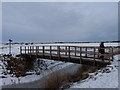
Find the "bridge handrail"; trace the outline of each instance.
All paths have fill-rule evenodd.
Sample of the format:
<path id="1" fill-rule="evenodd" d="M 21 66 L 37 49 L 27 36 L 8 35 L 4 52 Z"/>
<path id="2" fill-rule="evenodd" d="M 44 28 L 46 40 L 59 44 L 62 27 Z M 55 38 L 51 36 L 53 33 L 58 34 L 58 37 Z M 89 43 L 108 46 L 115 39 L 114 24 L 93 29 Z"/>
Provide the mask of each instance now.
<path id="1" fill-rule="evenodd" d="M 47 53 L 51 55 L 55 53 L 51 53 L 54 52 L 56 52 L 59 58 L 61 54 L 62 55 L 61 53 L 64 52 L 66 56 L 68 55 L 70 59 L 71 54 L 75 54 L 73 55 L 77 56 L 77 54 L 80 54 L 80 57 L 82 57 L 82 54 L 85 54 L 86 58 L 88 55 L 94 55 L 93 57 L 95 61 L 96 56 L 96 54 L 98 58 L 100 54 L 101 55 L 103 55 L 99 53 L 99 48 L 101 47 L 95 46 L 69 46 L 71 45 L 67 46 L 59 45 L 60 46 L 56 45 L 47 45 L 43 46 L 43 45 L 38 46 L 34 46 L 30 45 L 32 46 L 21 46 L 20 48 L 20 52 L 22 55 L 23 50 L 25 54 L 30 53 L 36 53 L 36 54 L 40 53 L 40 50 L 43 54 L 43 56 L 46 52 L 47 50 Z M 104 48 L 106 53 L 105 52 L 104 56 L 109 57 L 109 60 L 111 56 L 113 60 L 113 53 L 115 50 L 120 48 L 120 46 L 107 46 Z M 49 49 L 44 47 L 50 47 Z M 53 47 L 58 47 L 56 48 L 51 48 Z M 82 50 L 83 49 L 85 50 Z M 92 50 L 89 50 L 90 49 Z"/>

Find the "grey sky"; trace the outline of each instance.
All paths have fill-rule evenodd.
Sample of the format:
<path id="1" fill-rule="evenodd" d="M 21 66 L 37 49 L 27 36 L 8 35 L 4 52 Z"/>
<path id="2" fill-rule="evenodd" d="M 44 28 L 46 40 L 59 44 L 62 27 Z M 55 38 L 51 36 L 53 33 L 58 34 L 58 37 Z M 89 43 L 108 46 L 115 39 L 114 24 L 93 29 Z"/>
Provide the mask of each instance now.
<path id="1" fill-rule="evenodd" d="M 27 41 L 31 42 L 31 41 L 35 42 L 52 41 L 93 41 L 112 40 L 117 40 L 118 38 L 118 3 L 112 2 L 97 2 L 99 3 L 91 2 L 74 2 L 76 3 L 70 2 L 58 2 L 60 3 L 55 2 L 51 2 L 47 3 L 42 2 L 32 3 L 34 2 L 15 3 L 11 2 L 11 3 L 6 2 L 8 3 L 3 3 L 2 10 L 3 8 L 2 12 L 3 18 L 2 16 L 3 32 L 3 42 L 8 41 L 9 38 L 11 38 L 15 41 Z"/>

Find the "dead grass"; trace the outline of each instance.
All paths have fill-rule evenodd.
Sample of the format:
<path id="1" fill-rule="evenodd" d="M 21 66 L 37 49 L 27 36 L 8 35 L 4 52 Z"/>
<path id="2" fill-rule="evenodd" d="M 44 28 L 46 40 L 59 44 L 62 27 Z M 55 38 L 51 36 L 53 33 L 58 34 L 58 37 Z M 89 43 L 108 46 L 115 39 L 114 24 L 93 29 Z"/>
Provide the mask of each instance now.
<path id="1" fill-rule="evenodd" d="M 97 68 L 85 65 L 80 66 L 73 74 L 66 74 L 68 73 L 63 74 L 59 72 L 53 73 L 49 76 L 47 78 L 44 82 L 43 86 L 42 87 L 46 90 L 47 89 L 52 90 L 56 90 L 61 87 L 62 88 L 69 87 L 71 86 L 67 85 L 67 83 L 76 82 L 83 80 L 89 77 L 88 71 L 89 72 L 93 72 L 97 70 Z M 66 85 L 68 86 L 65 86 Z"/>
<path id="2" fill-rule="evenodd" d="M 83 65 L 79 67 L 71 76 L 71 82 L 77 82 L 87 78 L 89 75 L 90 74 L 84 72 L 88 72 L 88 71 L 90 67 L 86 65 Z"/>
<path id="3" fill-rule="evenodd" d="M 52 90 L 56 90 L 62 86 L 64 84 L 68 82 L 68 74 L 63 74 L 59 72 L 55 72 L 53 73 L 47 77 L 47 78 L 44 82 L 42 87 L 46 90 L 47 89 Z"/>
<path id="4" fill-rule="evenodd" d="M 32 69 L 33 65 L 33 60 L 29 58 L 20 58 L 10 57 L 7 61 L 7 70 L 9 70 L 9 72 L 8 73 L 16 77 L 25 76 L 27 71 L 30 71 L 28 70 Z"/>

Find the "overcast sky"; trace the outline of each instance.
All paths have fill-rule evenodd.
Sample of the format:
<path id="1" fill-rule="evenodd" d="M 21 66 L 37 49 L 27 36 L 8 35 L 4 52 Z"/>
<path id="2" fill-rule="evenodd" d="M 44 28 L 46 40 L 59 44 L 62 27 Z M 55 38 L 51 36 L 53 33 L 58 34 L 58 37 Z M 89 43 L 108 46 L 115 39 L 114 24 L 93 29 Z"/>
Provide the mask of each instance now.
<path id="1" fill-rule="evenodd" d="M 2 16 L 3 32 L 3 42 L 7 42 L 10 37 L 14 41 L 22 42 L 23 41 L 32 42 L 61 41 L 97 41 L 114 40 L 118 40 L 118 3 L 112 2 L 97 2 L 99 3 L 91 2 L 64 2 L 58 2 L 60 3 L 54 2 L 45 3 L 43 2 L 35 2 L 37 3 L 29 2 L 23 2 L 14 3 L 12 2 L 8 3 L 8 2 L 2 4 L 2 12 L 3 18 Z"/>

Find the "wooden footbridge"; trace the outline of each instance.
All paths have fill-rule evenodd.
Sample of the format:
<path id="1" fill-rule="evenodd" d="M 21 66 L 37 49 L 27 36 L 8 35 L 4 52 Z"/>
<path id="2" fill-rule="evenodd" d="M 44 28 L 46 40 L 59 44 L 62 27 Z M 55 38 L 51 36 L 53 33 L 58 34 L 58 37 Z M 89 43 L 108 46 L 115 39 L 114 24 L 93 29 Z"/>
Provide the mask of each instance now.
<path id="1" fill-rule="evenodd" d="M 104 61 L 100 60 L 99 57 L 101 54 L 99 52 L 99 47 L 95 47 L 89 46 L 91 47 L 74 46 L 57 46 L 54 45 L 50 46 L 21 46 L 20 49 L 20 55 L 23 56 L 27 56 L 31 57 L 34 56 L 38 58 L 42 58 L 46 59 L 55 60 L 68 62 L 77 63 L 89 65 L 100 66 L 104 66 L 110 64 L 111 60 L 113 60 L 113 55 L 120 53 L 119 50 L 120 52 L 119 48 L 120 48 L 119 46 L 115 47 L 105 47 Z"/>

